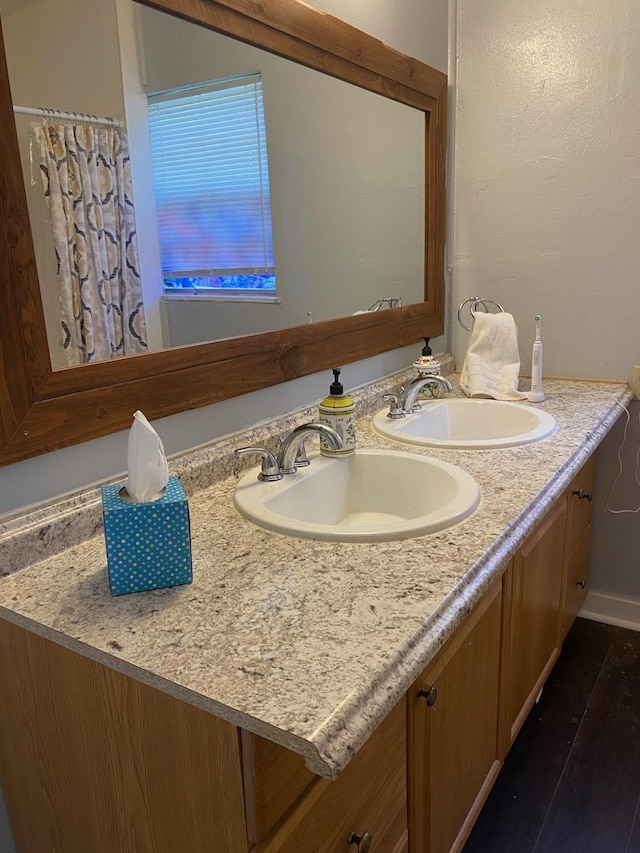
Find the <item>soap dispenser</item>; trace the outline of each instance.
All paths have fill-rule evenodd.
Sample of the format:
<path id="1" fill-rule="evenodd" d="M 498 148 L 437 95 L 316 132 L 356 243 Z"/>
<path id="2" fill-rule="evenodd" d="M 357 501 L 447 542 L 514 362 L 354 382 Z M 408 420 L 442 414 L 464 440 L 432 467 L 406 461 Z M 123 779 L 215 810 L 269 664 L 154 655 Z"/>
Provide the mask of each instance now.
<path id="1" fill-rule="evenodd" d="M 342 439 L 344 445 L 339 449 L 335 450 L 321 434 L 320 438 L 320 450 L 322 455 L 334 457 L 338 455 L 343 456 L 354 452 L 356 444 L 356 426 L 355 403 L 351 398 L 345 395 L 343 387 L 339 380 L 341 369 L 333 369 L 334 381 L 330 384 L 329 395 L 322 400 L 319 406 L 319 421 L 335 429 Z"/>
<path id="2" fill-rule="evenodd" d="M 424 337 L 425 345 L 422 350 L 421 356 L 412 363 L 414 368 L 421 376 L 436 375 L 440 374 L 441 368 L 440 362 L 432 355 L 432 351 L 429 345 L 429 337 Z"/>

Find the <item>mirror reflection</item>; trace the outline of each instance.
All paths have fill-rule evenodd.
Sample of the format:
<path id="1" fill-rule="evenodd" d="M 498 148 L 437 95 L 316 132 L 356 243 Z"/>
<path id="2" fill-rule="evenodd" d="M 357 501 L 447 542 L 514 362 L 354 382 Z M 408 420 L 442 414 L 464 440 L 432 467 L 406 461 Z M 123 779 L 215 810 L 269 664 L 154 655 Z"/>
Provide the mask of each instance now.
<path id="1" fill-rule="evenodd" d="M 419 302 L 424 299 L 424 116 L 421 112 L 165 14 L 121 0 L 49 0 L 45 3 L 0 1 L 14 105 L 121 119 L 121 129 L 76 120 L 50 122 L 64 133 L 48 131 L 46 116 L 16 115 L 52 361 L 56 369 L 83 360 L 244 335 L 349 315 L 363 310 Z M 272 247 L 259 261 L 231 252 L 176 260 L 158 236 L 173 202 L 158 191 L 157 156 L 149 129 L 150 102 L 218 90 L 221 85 L 258 73 L 261 83 Z M 101 164 L 97 181 L 108 200 L 119 180 L 123 186 L 120 215 L 95 212 L 96 190 L 86 190 L 91 199 L 78 198 L 80 179 L 72 178 L 63 222 L 52 206 L 54 178 L 85 155 Z M 245 215 L 232 214 L 224 202 L 216 211 L 164 229 L 178 246 L 190 242 L 174 237 L 199 221 L 200 235 L 214 233 L 211 244 L 220 244 L 231 220 L 245 239 L 258 231 Z M 211 175 L 221 168 L 204 157 L 189 164 L 191 183 L 178 189 L 179 208 L 201 211 Z M 72 286 L 61 285 L 61 275 L 80 258 L 77 275 L 92 296 L 74 297 Z M 88 315 L 96 327 L 79 346 L 73 344 L 72 320 L 85 329 Z M 126 161 L 129 148 L 131 176 L 106 174 L 106 163 Z M 116 134 L 107 154 L 94 154 L 89 146 L 108 134 Z M 107 238 L 103 256 L 94 244 L 94 231 Z M 193 118 L 193 138 L 204 129 L 201 112 Z M 94 274 L 90 258 L 100 258 L 101 273 Z M 167 162 L 176 163 L 164 136 Z M 265 211 L 263 180 L 258 210 Z M 268 286 L 246 287 L 248 282 L 274 282 Z M 175 287 L 176 283 L 198 284 L 197 288 Z M 71 149 L 61 148 L 70 135 Z M 63 236 L 54 242 L 55 227 Z M 71 213 L 85 216 L 71 221 Z"/>

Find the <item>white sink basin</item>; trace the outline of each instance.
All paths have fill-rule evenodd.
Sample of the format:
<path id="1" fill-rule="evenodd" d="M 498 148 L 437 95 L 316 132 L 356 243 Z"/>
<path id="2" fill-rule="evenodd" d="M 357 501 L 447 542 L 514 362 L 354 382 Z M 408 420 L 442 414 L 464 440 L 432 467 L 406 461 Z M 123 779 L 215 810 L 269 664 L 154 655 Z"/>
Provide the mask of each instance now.
<path id="1" fill-rule="evenodd" d="M 350 457 L 333 459 L 317 455 L 311 455 L 311 465 L 276 482 L 260 482 L 257 478 L 258 468 L 251 470 L 239 481 L 234 494 L 235 507 L 246 517 L 261 527 L 302 538 L 335 541 L 364 542 L 390 541 L 419 536 L 448 528 L 471 514 L 479 502 L 480 490 L 474 479 L 456 466 L 414 454 L 390 451 L 358 450 Z"/>
<path id="2" fill-rule="evenodd" d="M 551 436 L 557 429 L 556 420 L 550 414 L 525 404 L 482 399 L 447 399 L 423 403 L 421 411 L 399 419 L 387 418 L 387 409 L 378 413 L 373 418 L 373 430 L 386 437 L 409 444 L 452 449 L 489 449 L 510 447 L 532 443 Z"/>

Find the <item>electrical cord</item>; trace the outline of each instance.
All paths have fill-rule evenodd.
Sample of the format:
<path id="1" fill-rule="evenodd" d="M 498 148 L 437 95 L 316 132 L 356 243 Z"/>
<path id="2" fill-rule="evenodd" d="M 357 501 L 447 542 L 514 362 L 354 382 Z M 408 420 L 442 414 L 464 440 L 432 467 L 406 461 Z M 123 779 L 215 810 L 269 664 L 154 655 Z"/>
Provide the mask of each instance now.
<path id="1" fill-rule="evenodd" d="M 605 507 L 611 514 L 636 514 L 640 512 L 640 505 L 634 509 L 627 508 L 613 509 L 610 504 L 614 489 L 621 478 L 623 473 L 623 468 L 622 451 L 626 442 L 629 425 L 631 420 L 631 416 L 627 407 L 614 398 L 616 404 L 625 412 L 626 420 L 624 428 L 622 441 L 619 446 L 617 451 L 618 465 L 618 474 L 612 483 L 605 501 Z M 636 483 L 640 488 L 640 440 L 636 452 L 636 463 L 634 475 Z M 638 420 L 640 429 L 640 407 L 639 405 Z"/>

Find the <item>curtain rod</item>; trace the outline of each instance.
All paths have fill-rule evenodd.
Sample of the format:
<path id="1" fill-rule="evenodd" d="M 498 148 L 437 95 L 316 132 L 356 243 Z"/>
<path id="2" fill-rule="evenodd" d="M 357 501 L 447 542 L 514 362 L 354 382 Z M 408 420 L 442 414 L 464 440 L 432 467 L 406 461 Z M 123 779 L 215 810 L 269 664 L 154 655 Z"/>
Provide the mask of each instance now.
<path id="1" fill-rule="evenodd" d="M 23 107 L 14 105 L 13 108 L 14 113 L 36 116 L 52 119 L 75 120 L 101 126 L 113 127 L 117 129 L 121 128 L 123 124 L 120 120 L 111 118 L 101 118 L 87 114 L 57 110 L 52 110 L 41 108 Z"/>

